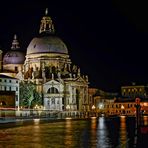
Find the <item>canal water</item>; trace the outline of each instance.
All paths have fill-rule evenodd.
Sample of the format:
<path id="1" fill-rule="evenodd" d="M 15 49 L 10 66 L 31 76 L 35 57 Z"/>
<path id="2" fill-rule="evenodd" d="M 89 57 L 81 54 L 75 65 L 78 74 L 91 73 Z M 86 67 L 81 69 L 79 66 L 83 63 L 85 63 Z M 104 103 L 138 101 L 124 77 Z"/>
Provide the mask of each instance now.
<path id="1" fill-rule="evenodd" d="M 134 133 L 135 135 L 135 118 L 133 117 L 128 118 L 124 116 L 120 117 L 114 117 L 110 118 L 100 117 L 97 119 L 93 118 L 86 120 L 77 120 L 65 119 L 65 121 L 60 121 L 60 120 L 55 122 L 43 121 L 36 119 L 31 123 L 24 126 L 21 122 L 16 124 L 18 125 L 13 127 L 7 128 L 2 124 L 0 124 L 1 127 L 0 132 L 0 148 L 130 148 L 134 147 L 135 138 Z M 148 118 L 144 118 L 144 124 L 148 125 Z"/>

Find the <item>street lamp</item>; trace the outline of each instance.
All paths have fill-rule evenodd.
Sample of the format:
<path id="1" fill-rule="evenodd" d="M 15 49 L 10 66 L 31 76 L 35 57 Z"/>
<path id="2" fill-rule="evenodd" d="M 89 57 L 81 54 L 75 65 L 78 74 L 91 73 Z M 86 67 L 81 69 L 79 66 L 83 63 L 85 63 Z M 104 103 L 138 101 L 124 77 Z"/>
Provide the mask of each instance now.
<path id="1" fill-rule="evenodd" d="M 95 109 L 96 108 L 95 105 L 92 105 L 92 112 L 94 115 Z"/>
<path id="2" fill-rule="evenodd" d="M 70 105 L 67 105 L 66 107 L 66 111 L 67 109 L 69 112 L 70 108 Z"/>
<path id="3" fill-rule="evenodd" d="M 34 108 L 36 112 L 36 113 L 38 117 L 38 112 L 39 106 L 36 104 Z"/>
<path id="4" fill-rule="evenodd" d="M 122 110 L 121 114 L 124 114 L 124 109 L 125 109 L 124 105 L 121 105 L 121 110 Z"/>
<path id="5" fill-rule="evenodd" d="M 121 109 L 124 109 L 124 106 L 122 104 Z"/>
<path id="6" fill-rule="evenodd" d="M 95 110 L 95 106 L 93 104 L 92 109 L 93 110 Z"/>

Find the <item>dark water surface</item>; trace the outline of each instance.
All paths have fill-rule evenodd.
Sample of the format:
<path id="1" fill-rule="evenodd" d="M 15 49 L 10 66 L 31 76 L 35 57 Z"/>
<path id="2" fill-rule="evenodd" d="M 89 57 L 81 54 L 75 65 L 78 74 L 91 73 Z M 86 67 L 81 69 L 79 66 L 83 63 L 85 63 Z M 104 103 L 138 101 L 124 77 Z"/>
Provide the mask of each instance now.
<path id="1" fill-rule="evenodd" d="M 135 117 L 128 118 L 123 116 L 119 117 L 107 118 L 101 117 L 97 119 L 93 118 L 89 120 L 74 120 L 68 119 L 64 121 L 52 122 L 48 122 L 40 123 L 40 120 L 36 119 L 33 124 L 8 128 L 2 128 L 3 124 L 0 124 L 1 127 L 0 132 L 0 148 L 130 148 L 134 147 L 135 122 Z M 145 120 L 145 124 L 147 124 L 147 117 Z"/>

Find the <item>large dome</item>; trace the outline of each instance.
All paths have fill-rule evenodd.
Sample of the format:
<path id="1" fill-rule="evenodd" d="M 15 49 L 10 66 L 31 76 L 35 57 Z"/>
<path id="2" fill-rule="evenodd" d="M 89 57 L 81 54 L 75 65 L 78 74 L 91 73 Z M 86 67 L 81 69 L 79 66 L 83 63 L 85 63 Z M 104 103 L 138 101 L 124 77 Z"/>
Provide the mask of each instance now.
<path id="1" fill-rule="evenodd" d="M 33 38 L 33 39 L 29 45 L 27 49 L 27 54 L 45 53 L 57 53 L 68 54 L 68 50 L 64 42 L 59 38 L 55 36 L 49 35 L 51 36 L 46 36 Z"/>
<path id="2" fill-rule="evenodd" d="M 6 64 L 23 64 L 25 59 L 25 54 L 23 52 L 16 50 L 12 50 L 8 51 L 4 56 L 3 58 L 3 62 L 4 66 Z"/>

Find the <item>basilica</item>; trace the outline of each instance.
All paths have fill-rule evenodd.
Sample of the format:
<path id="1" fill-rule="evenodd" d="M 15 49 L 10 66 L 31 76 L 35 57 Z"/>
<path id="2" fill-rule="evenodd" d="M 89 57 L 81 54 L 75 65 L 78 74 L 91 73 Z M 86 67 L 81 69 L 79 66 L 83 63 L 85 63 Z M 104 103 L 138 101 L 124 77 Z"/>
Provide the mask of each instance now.
<path id="1" fill-rule="evenodd" d="M 43 105 L 45 109 L 50 110 L 55 110 L 62 111 L 66 110 L 75 111 L 85 111 L 89 110 L 88 91 L 88 84 L 89 84 L 87 75 L 82 75 L 80 69 L 77 65 L 73 64 L 69 56 L 68 49 L 64 42 L 58 37 L 56 35 L 53 21 L 48 15 L 48 9 L 46 9 L 45 13 L 46 14 L 42 17 L 38 36 L 34 37 L 28 46 L 25 54 L 20 50 L 20 46 L 16 34 L 12 42 L 12 47 L 8 52 L 3 55 L 0 49 L 0 74 L 17 79 L 20 82 L 32 82 L 35 84 L 37 92 L 43 95 Z"/>

